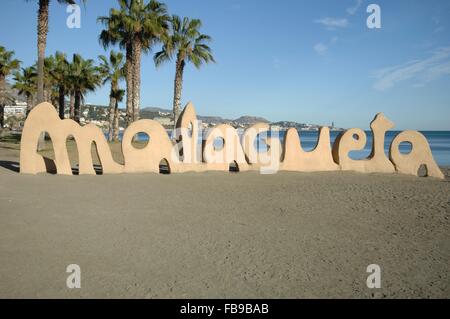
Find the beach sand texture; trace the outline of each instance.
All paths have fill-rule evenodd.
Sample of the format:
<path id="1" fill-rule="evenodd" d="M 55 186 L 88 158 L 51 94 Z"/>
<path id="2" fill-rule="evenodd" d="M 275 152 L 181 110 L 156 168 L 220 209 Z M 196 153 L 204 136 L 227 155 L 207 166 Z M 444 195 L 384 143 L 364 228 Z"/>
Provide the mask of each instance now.
<path id="1" fill-rule="evenodd" d="M 297 298 L 381 298 L 450 297 L 450 179 L 442 180 L 390 174 L 361 174 L 349 172 L 260 174 L 256 172 L 240 173 L 192 173 L 176 175 L 137 174 L 94 176 L 21 175 L 17 173 L 18 146 L 3 143 L 0 147 L 0 298 L 55 298 Z M 366 285 L 366 267 L 371 264 L 380 264 L 382 272 L 382 288 L 370 290 Z M 66 266 L 77 263 L 81 268 L 81 289 L 66 288 Z"/>

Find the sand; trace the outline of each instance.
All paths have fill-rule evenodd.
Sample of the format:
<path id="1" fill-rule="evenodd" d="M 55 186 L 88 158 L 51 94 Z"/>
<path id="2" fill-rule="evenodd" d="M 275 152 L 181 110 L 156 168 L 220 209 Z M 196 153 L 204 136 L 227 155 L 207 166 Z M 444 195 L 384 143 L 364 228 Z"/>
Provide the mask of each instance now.
<path id="1" fill-rule="evenodd" d="M 0 151 L 0 298 L 326 298 L 450 298 L 450 181 L 395 175 L 373 174 L 367 175 L 345 172 L 321 173 L 281 173 L 274 175 L 261 175 L 257 173 L 213 173 L 174 175 L 60 176 L 50 175 L 24 176 L 17 173 L 18 159 L 18 145 L 1 143 Z M 377 263 L 381 268 L 382 289 L 368 289 L 366 285 L 366 266 Z M 77 263 L 81 268 L 81 289 L 67 289 L 66 284 L 66 266 Z"/>

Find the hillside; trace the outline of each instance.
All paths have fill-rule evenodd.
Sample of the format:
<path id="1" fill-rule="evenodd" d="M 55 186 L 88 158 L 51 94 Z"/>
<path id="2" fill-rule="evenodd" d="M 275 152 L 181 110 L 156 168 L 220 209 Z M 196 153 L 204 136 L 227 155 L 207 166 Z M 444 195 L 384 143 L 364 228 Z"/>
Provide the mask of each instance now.
<path id="1" fill-rule="evenodd" d="M 308 124 L 291 121 L 284 121 L 272 122 L 262 117 L 252 116 L 248 115 L 242 116 L 236 119 L 228 119 L 217 116 L 207 116 L 197 115 L 198 120 L 202 122 L 206 126 L 210 127 L 219 124 L 228 124 L 236 128 L 246 128 L 257 123 L 266 123 L 281 130 L 289 128 L 296 128 L 299 130 L 306 130 L 313 131 L 317 130 L 321 126 L 314 124 Z M 140 117 L 143 119 L 155 119 L 167 128 L 172 128 L 172 111 L 168 109 L 160 107 L 146 107 L 141 109 Z M 92 121 L 99 121 L 97 122 L 107 121 L 108 106 L 87 104 L 83 107 L 86 118 Z M 120 124 L 123 128 L 125 124 L 125 111 L 120 109 L 121 117 Z M 343 129 L 333 127 L 332 130 L 341 130 Z"/>

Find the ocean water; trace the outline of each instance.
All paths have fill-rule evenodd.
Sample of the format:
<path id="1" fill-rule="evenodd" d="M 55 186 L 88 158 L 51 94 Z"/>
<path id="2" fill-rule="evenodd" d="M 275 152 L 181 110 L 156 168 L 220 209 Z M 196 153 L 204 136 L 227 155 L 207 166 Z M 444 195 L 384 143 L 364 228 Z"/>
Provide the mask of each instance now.
<path id="1" fill-rule="evenodd" d="M 435 160 L 439 166 L 450 166 L 450 131 L 420 131 L 426 138 L 429 144 Z M 314 149 L 317 143 L 318 135 L 318 131 L 303 131 L 299 133 L 302 147 L 306 152 Z M 370 155 L 372 146 L 372 131 L 366 131 L 367 139 L 367 144 L 363 150 L 350 152 L 350 157 L 354 159 L 363 159 Z M 401 131 L 390 131 L 386 133 L 385 142 L 385 153 L 388 155 L 391 142 Z M 400 151 L 403 153 L 407 153 L 411 150 L 411 145 L 403 142 L 400 146 Z M 256 143 L 257 147 L 260 151 L 264 151 L 267 147 L 262 140 L 261 135 Z M 330 135 L 332 145 L 340 132 L 332 131 Z M 148 136 L 145 134 L 139 134 L 138 140 L 143 141 L 147 140 Z M 285 133 L 281 131 L 279 134 L 280 139 L 283 143 Z"/>

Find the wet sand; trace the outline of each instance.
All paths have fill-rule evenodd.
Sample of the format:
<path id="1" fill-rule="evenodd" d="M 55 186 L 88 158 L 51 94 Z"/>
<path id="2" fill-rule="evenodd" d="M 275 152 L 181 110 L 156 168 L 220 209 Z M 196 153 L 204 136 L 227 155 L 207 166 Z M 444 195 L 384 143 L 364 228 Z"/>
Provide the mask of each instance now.
<path id="1" fill-rule="evenodd" d="M 321 173 L 281 173 L 274 175 L 261 175 L 257 173 L 215 173 L 172 175 L 60 176 L 50 175 L 26 176 L 18 174 L 18 147 L 3 143 L 0 148 L 0 297 L 5 298 L 244 298 L 450 298 L 450 181 L 395 175 L 373 174 L 367 175 L 345 172 Z M 371 290 L 366 287 L 366 267 L 370 264 L 380 264 L 382 288 Z M 81 289 L 70 290 L 66 286 L 66 266 L 77 263 L 81 268 Z"/>

